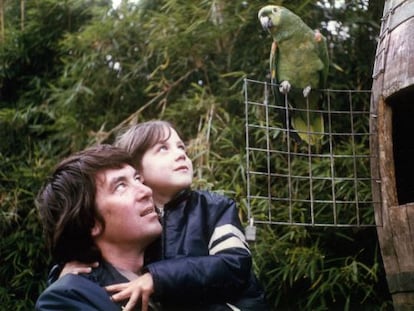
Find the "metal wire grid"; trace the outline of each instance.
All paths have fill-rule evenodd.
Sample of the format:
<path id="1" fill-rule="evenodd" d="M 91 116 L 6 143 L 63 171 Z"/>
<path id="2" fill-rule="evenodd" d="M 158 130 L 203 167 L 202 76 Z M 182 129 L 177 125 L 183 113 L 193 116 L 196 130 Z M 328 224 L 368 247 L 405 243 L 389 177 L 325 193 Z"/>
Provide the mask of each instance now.
<path id="1" fill-rule="evenodd" d="M 370 91 L 340 90 L 312 90 L 312 92 L 324 92 L 324 107 L 319 110 L 307 110 L 308 120 L 313 114 L 318 113 L 323 115 L 325 126 L 325 134 L 320 144 L 312 146 L 305 143 L 297 144 L 291 137 L 291 132 L 286 129 L 280 117 L 299 110 L 288 106 L 289 94 L 284 97 L 282 105 L 275 103 L 270 83 L 246 79 L 244 80 L 247 177 L 247 202 L 248 216 L 251 222 L 271 224 L 348 227 L 375 226 L 372 193 L 371 194 L 372 181 L 370 170 L 371 157 L 369 147 L 370 136 L 369 125 Z"/>

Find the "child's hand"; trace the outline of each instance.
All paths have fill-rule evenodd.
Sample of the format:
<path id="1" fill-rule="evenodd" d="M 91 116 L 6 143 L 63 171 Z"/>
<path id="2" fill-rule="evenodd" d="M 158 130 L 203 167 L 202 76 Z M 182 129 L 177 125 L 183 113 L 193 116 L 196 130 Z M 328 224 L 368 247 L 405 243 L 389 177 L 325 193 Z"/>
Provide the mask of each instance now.
<path id="1" fill-rule="evenodd" d="M 92 270 L 92 268 L 95 268 L 99 266 L 99 262 L 89 263 L 84 263 L 77 261 L 70 261 L 72 262 L 67 262 L 60 273 L 59 278 L 69 273 L 76 274 L 86 273 L 90 273 Z"/>
<path id="2" fill-rule="evenodd" d="M 147 311 L 151 294 L 154 292 L 152 275 L 150 273 L 146 273 L 134 280 L 127 283 L 123 283 L 106 286 L 105 289 L 109 292 L 118 292 L 111 296 L 112 301 L 121 301 L 128 298 L 130 299 L 123 309 L 123 311 L 131 311 L 141 297 L 141 311 Z"/>

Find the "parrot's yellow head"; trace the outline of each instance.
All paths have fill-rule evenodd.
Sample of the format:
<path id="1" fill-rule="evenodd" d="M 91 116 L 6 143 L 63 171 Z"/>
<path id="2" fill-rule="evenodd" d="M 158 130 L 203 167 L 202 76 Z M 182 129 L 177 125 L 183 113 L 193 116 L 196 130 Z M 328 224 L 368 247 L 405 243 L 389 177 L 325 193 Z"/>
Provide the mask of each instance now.
<path id="1" fill-rule="evenodd" d="M 282 13 L 286 9 L 283 7 L 275 5 L 268 5 L 261 8 L 258 13 L 258 18 L 264 30 L 271 32 L 271 29 L 278 26 L 279 25 Z"/>

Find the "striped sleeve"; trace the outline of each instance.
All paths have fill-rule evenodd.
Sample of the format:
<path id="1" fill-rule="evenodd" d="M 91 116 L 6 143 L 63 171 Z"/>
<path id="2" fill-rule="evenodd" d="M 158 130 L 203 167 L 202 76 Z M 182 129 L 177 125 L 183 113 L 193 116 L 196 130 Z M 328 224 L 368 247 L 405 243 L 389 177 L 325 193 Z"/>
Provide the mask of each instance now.
<path id="1" fill-rule="evenodd" d="M 245 249 L 250 255 L 250 251 L 244 235 L 242 231 L 234 225 L 230 224 L 226 224 L 215 228 L 213 233 L 209 242 L 209 254 L 214 255 L 220 252 L 235 248 Z"/>

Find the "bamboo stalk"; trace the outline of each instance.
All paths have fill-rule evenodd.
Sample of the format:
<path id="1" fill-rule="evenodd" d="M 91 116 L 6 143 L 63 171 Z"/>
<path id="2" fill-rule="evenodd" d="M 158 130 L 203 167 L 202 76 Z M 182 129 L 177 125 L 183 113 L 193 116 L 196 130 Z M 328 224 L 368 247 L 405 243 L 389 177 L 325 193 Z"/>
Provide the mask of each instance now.
<path id="1" fill-rule="evenodd" d="M 24 30 L 25 14 L 25 0 L 21 0 L 20 3 L 20 7 L 21 23 L 21 28 L 22 32 Z"/>
<path id="2" fill-rule="evenodd" d="M 4 22 L 4 0 L 0 0 L 0 42 L 3 42 L 4 40 L 5 35 Z"/>

